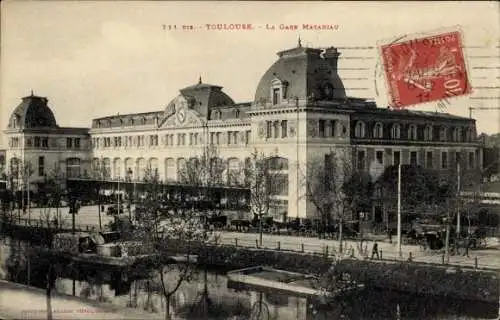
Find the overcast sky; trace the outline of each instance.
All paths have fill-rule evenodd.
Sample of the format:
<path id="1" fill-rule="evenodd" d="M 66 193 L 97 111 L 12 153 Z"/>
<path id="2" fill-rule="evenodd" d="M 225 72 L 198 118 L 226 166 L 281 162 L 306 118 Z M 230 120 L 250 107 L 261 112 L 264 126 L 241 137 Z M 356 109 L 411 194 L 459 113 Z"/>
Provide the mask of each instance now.
<path id="1" fill-rule="evenodd" d="M 204 82 L 221 85 L 236 102 L 252 101 L 259 79 L 270 65 L 277 59 L 275 52 L 296 46 L 299 33 L 305 45 L 346 47 L 357 46 L 376 46 L 378 41 L 404 34 L 425 32 L 460 24 L 466 45 L 483 47 L 466 55 L 484 56 L 483 60 L 468 64 L 479 70 L 471 85 L 493 88 L 476 90 L 473 95 L 495 97 L 500 95 L 499 5 L 495 2 L 405 3 L 392 3 L 214 2 L 74 2 L 68 1 L 46 2 L 3 1 L 2 5 L 1 48 L 1 103 L 0 124 L 3 130 L 12 111 L 32 89 L 37 95 L 47 96 L 60 126 L 90 126 L 92 118 L 119 113 L 130 113 L 160 110 L 177 95 L 179 89 L 197 82 L 200 74 Z M 211 31 L 204 28 L 188 31 L 178 30 L 184 25 L 203 26 L 208 23 L 251 23 L 256 26 L 287 24 L 337 24 L 339 30 L 311 31 L 270 31 L 263 28 L 247 31 Z M 467 98 L 454 100 L 447 110 L 451 113 L 468 116 L 468 105 L 499 107 L 498 99 L 471 100 Z M 478 130 L 490 133 L 499 132 L 499 111 L 479 111 L 473 115 L 478 119 Z M 378 103 L 383 105 L 387 100 L 384 88 L 376 98 Z M 363 85 L 371 87 L 368 95 L 375 95 L 374 82 L 370 81 Z M 168 25 L 177 25 L 178 31 L 168 31 Z M 416 109 L 436 108 L 423 105 Z"/>

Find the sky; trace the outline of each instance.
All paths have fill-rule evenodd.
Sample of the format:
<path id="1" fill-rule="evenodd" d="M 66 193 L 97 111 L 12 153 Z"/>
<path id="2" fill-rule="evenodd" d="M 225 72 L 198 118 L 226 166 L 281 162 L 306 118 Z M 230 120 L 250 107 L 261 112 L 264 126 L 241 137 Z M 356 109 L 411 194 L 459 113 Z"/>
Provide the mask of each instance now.
<path id="1" fill-rule="evenodd" d="M 380 41 L 408 34 L 425 33 L 459 25 L 463 37 L 473 93 L 467 97 L 453 99 L 447 107 L 447 112 L 468 117 L 468 107 L 499 107 L 500 85 L 500 5 L 494 2 L 386 2 L 212 2 L 56 1 L 3 1 L 1 11 L 1 43 L 0 126 L 5 130 L 11 111 L 33 90 L 36 95 L 48 97 L 49 103 L 60 126 L 89 127 L 93 118 L 109 115 L 162 110 L 179 93 L 179 89 L 196 83 L 201 75 L 203 82 L 220 85 L 237 102 L 252 101 L 260 78 L 277 58 L 276 52 L 296 46 L 299 35 L 304 46 L 317 47 L 336 46 L 344 56 L 369 57 L 365 59 L 339 61 L 339 67 L 351 64 L 366 66 L 365 71 L 344 71 L 344 77 L 369 76 L 369 79 L 345 85 L 354 88 L 348 95 L 374 98 L 379 106 L 387 105 L 387 96 L 383 78 L 376 71 L 378 58 L 377 47 Z M 496 110 L 474 110 L 479 132 L 495 133 L 500 131 L 500 112 Z M 207 30 L 205 24 L 253 24 L 254 30 Z M 303 23 L 338 25 L 337 29 L 312 31 L 300 29 Z M 414 106 L 419 110 L 435 110 L 436 104 Z M 280 24 L 300 26 L 297 30 L 280 30 Z M 352 47 L 373 47 L 370 51 L 357 50 Z M 182 30 L 182 25 L 198 27 L 192 30 Z M 266 24 L 277 29 L 267 31 Z M 6 145 L 1 138 L 0 148 Z"/>

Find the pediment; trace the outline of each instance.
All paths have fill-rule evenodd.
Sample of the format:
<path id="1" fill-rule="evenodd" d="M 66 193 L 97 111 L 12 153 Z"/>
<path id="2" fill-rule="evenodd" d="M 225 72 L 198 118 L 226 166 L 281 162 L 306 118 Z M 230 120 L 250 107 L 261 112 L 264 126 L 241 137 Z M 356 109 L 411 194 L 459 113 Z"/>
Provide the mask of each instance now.
<path id="1" fill-rule="evenodd" d="M 195 127 L 202 126 L 204 122 L 202 120 L 197 112 L 191 109 L 185 108 L 181 108 L 176 110 L 173 114 L 169 115 L 165 121 L 160 128 L 176 128 L 191 127 Z"/>

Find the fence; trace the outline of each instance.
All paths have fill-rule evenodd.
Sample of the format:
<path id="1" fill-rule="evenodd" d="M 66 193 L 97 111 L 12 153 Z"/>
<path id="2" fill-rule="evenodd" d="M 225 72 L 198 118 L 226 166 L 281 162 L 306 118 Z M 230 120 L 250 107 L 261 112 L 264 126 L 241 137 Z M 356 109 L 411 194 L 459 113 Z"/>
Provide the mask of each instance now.
<path id="1" fill-rule="evenodd" d="M 379 249 L 374 253 L 369 247 L 369 242 L 365 242 L 361 247 L 359 241 L 347 240 L 343 241 L 343 249 L 341 253 L 339 250 L 339 242 L 332 240 L 322 240 L 311 238 L 303 238 L 287 236 L 266 235 L 261 246 L 258 239 L 258 234 L 251 234 L 247 233 L 239 237 L 232 237 L 230 233 L 220 232 L 214 240 L 220 245 L 281 251 L 298 252 L 308 254 L 317 254 L 333 258 L 343 258 L 374 259 L 375 261 L 396 262 L 406 261 L 417 264 L 458 266 L 479 269 L 487 269 L 500 270 L 500 262 L 498 258 L 483 257 L 475 256 L 471 257 L 451 256 L 449 262 L 445 261 L 444 253 L 426 251 L 415 245 L 402 245 L 402 254 L 400 257 L 397 251 L 389 249 L 394 245 L 385 243 L 379 243 Z M 15 225 L 38 228 L 49 228 L 48 222 L 38 219 L 32 219 L 22 218 L 13 220 Z M 76 223 L 75 226 L 76 231 L 87 231 L 98 230 L 98 226 L 94 224 L 88 224 Z M 69 231 L 72 229 L 71 223 L 64 221 L 63 225 L 59 226 L 60 230 Z"/>

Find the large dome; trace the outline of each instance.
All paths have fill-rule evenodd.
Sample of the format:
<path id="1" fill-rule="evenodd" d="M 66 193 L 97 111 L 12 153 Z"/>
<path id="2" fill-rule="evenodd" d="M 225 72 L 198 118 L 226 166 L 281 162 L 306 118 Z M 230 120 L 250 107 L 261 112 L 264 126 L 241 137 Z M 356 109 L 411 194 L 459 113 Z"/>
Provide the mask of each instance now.
<path id="1" fill-rule="evenodd" d="M 258 104 L 271 101 L 272 84 L 278 82 L 284 83 L 287 87 L 286 94 L 287 98 L 295 97 L 301 99 L 309 98 L 313 97 L 320 100 L 329 100 L 345 98 L 345 89 L 342 82 L 337 73 L 337 61 L 339 54 L 335 48 L 319 49 L 301 47 L 300 42 L 298 47 L 288 50 L 278 52 L 279 59 L 264 73 L 257 87 L 254 102 Z"/>
<path id="2" fill-rule="evenodd" d="M 58 126 L 52 111 L 47 105 L 48 99 L 44 97 L 36 96 L 32 94 L 29 96 L 22 98 L 22 102 L 17 106 L 11 115 L 8 126 L 9 129 L 41 128 L 45 128 L 49 127 L 53 128 L 57 128 Z"/>

